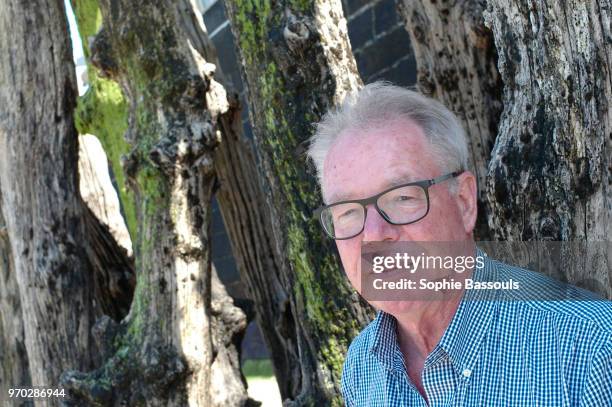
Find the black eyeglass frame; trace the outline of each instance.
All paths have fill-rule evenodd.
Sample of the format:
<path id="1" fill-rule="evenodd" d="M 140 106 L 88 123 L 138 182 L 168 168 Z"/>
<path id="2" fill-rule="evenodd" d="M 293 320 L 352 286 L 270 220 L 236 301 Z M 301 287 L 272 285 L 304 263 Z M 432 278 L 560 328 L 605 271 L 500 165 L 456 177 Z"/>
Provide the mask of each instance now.
<path id="1" fill-rule="evenodd" d="M 335 240 L 346 240 L 354 238 L 363 232 L 367 217 L 367 205 L 373 204 L 377 211 L 389 224 L 396 225 L 406 225 L 415 223 L 426 217 L 430 209 L 430 202 L 428 188 L 431 186 L 461 175 L 464 171 L 460 170 L 431 179 L 412 182 L 395 186 L 387 189 L 373 196 L 367 198 L 361 199 L 341 201 L 328 205 L 324 205 L 316 209 L 313 213 L 313 217 L 318 218 L 319 222 L 328 236 Z M 402 188 L 409 186 L 419 186 L 424 190 L 427 202 L 427 210 L 420 218 L 406 223 L 398 223 L 392 222 L 384 211 L 378 207 L 378 198 L 387 193 L 396 189 Z M 326 228 L 322 218 L 322 214 L 323 210 L 346 203 L 358 203 L 363 207 L 364 213 L 364 218 L 362 228 L 352 236 L 340 238 L 333 237 L 331 233 Z"/>

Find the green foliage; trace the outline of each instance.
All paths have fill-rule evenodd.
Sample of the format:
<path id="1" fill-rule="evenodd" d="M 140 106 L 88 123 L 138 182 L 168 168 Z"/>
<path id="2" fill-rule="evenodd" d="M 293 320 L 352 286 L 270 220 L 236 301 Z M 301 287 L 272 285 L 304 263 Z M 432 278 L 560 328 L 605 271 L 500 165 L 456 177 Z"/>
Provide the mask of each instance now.
<path id="1" fill-rule="evenodd" d="M 242 366 L 242 371 L 246 378 L 249 379 L 257 377 L 266 378 L 274 377 L 274 373 L 271 360 L 269 359 L 249 359 L 244 362 Z"/>

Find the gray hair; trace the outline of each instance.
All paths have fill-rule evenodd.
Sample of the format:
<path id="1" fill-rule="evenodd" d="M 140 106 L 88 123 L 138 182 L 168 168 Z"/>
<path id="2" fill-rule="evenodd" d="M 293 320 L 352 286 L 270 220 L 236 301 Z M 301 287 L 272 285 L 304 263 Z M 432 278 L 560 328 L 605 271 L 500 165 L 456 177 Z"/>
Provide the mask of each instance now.
<path id="1" fill-rule="evenodd" d="M 441 103 L 417 92 L 382 81 L 378 81 L 367 85 L 360 90 L 347 96 L 340 106 L 327 112 L 319 123 L 315 124 L 315 133 L 310 139 L 307 155 L 315 164 L 319 184 L 323 189 L 323 167 L 326 156 L 339 134 L 346 129 L 365 129 L 395 119 L 407 119 L 420 126 L 429 142 L 435 155 L 440 158 L 441 167 L 448 172 L 468 169 L 468 149 L 465 133 L 461 124 L 455 115 Z"/>

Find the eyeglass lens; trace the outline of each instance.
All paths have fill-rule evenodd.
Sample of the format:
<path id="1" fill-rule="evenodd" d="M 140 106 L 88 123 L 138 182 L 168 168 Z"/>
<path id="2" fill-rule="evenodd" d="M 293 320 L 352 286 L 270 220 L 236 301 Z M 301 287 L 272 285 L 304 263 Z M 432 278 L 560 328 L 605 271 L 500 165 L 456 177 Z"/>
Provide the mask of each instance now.
<path id="1" fill-rule="evenodd" d="M 377 201 L 378 208 L 383 212 L 389 222 L 396 224 L 406 224 L 414 222 L 425 216 L 428 210 L 428 202 L 427 195 L 424 188 L 412 185 L 396 188 L 380 196 Z M 364 226 L 365 220 L 365 210 L 361 203 L 353 202 L 348 202 L 330 206 L 324 209 L 321 214 L 321 220 L 326 231 L 332 238 L 339 239 L 345 239 L 355 236 L 360 233 Z"/>

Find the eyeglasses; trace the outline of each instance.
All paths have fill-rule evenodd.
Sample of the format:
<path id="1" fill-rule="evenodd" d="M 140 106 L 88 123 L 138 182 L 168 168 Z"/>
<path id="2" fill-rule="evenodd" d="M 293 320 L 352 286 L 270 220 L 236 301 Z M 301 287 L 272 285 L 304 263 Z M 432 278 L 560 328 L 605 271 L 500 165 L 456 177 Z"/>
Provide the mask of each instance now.
<path id="1" fill-rule="evenodd" d="M 315 210 L 314 214 L 319 220 L 327 235 L 336 240 L 344 240 L 352 238 L 358 235 L 364 230 L 367 213 L 366 205 L 373 204 L 377 211 L 387 222 L 393 225 L 405 225 L 417 222 L 422 219 L 428 214 L 430 206 L 428 188 L 433 185 L 450 179 L 459 176 L 464 171 L 456 171 L 433 179 L 412 182 L 393 187 L 371 197 L 363 199 L 342 201 L 329 205 L 325 205 Z"/>

